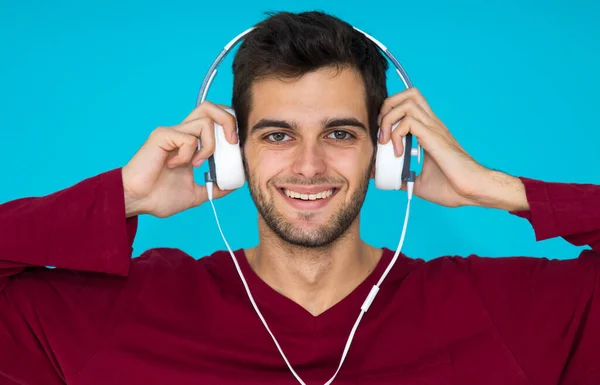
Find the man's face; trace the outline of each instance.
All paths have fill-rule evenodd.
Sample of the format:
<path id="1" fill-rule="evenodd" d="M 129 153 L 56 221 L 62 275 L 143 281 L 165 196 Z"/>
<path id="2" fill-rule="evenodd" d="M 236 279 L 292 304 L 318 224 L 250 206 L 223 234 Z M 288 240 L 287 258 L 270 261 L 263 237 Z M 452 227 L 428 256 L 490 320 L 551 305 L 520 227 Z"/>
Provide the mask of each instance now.
<path id="1" fill-rule="evenodd" d="M 338 239 L 357 218 L 365 197 L 371 172 L 374 148 L 368 132 L 368 118 L 364 86 L 359 73 L 349 69 L 340 70 L 325 68 L 293 80 L 265 79 L 254 83 L 252 89 L 252 107 L 248 119 L 249 132 L 244 147 L 244 165 L 251 195 L 264 222 L 281 238 L 291 244 L 304 247 L 323 247 Z"/>

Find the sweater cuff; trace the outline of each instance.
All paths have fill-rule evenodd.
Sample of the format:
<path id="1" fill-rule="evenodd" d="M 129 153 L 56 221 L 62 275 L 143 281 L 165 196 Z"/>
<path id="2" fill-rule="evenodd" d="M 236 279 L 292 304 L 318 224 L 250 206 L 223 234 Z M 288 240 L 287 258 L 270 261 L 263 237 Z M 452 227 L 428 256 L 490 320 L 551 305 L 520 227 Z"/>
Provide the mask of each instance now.
<path id="1" fill-rule="evenodd" d="M 536 240 L 539 241 L 551 238 L 557 236 L 556 221 L 551 201 L 547 187 L 547 183 L 542 181 L 523 177 L 519 177 L 525 187 L 527 199 L 530 209 L 522 211 L 510 211 L 509 213 L 526 219 L 531 223 L 534 231 Z"/>
<path id="2" fill-rule="evenodd" d="M 133 251 L 133 243 L 137 232 L 138 222 L 138 215 L 126 219 L 126 214 L 122 176 L 122 168 L 117 168 L 101 174 L 101 183 L 106 190 L 106 203 L 107 211 L 115 214 L 109 216 L 108 228 L 114 228 L 115 231 L 110 233 L 107 244 L 115 246 L 107 251 L 106 262 L 107 260 L 106 272 L 125 276 L 129 273 L 130 261 Z M 127 259 L 122 256 L 127 254 Z"/>

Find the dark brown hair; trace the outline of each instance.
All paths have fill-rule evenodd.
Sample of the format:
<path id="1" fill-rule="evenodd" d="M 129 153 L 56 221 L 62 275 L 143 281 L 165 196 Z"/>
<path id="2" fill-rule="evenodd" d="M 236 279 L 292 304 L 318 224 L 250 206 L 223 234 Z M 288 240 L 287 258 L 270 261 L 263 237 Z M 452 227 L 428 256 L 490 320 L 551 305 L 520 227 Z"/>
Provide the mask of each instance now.
<path id="1" fill-rule="evenodd" d="M 353 68 L 361 74 L 364 81 L 371 137 L 375 145 L 377 141 L 377 117 L 382 104 L 387 96 L 386 75 L 388 64 L 383 54 L 378 50 L 377 46 L 349 24 L 335 17 L 322 12 L 313 11 L 294 14 L 288 12 L 268 13 L 268 18 L 257 24 L 255 29 L 246 35 L 238 50 L 233 62 L 233 72 L 234 76 L 232 106 L 236 113 L 239 129 L 240 146 L 244 145 L 248 129 L 248 117 L 252 102 L 251 88 L 253 81 L 272 76 L 283 78 L 295 78 L 324 67 Z"/>

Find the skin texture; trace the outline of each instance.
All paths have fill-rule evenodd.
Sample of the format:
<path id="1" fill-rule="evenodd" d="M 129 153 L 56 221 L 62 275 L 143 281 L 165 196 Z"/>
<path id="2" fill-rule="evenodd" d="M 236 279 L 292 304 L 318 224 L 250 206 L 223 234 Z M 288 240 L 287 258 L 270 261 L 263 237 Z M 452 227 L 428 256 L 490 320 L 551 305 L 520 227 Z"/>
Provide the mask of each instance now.
<path id="1" fill-rule="evenodd" d="M 314 314 L 318 314 L 344 297 L 368 275 L 380 257 L 380 251 L 364 243 L 359 236 L 360 229 L 359 212 L 365 197 L 373 163 L 374 147 L 365 128 L 348 125 L 326 127 L 326 123 L 335 119 L 352 118 L 368 128 L 368 118 L 362 81 L 355 71 L 324 68 L 295 80 L 266 79 L 252 85 L 253 107 L 249 116 L 249 133 L 244 150 L 245 165 L 251 194 L 260 214 L 258 218 L 260 245 L 247 251 L 250 263 L 259 276 L 273 287 L 302 305 Z M 322 186 L 321 191 L 335 186 L 336 192 L 323 208 L 302 210 L 291 206 L 279 188 L 284 186 L 297 192 L 298 187 Z M 253 126 L 265 119 L 286 122 L 291 128 L 268 126 L 253 131 Z"/>

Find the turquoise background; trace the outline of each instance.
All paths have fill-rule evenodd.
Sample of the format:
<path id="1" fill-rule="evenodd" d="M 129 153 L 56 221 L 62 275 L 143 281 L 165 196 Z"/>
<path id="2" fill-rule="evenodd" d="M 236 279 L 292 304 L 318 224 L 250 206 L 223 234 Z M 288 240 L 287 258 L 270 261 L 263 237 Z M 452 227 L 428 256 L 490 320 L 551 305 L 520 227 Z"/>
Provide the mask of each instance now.
<path id="1" fill-rule="evenodd" d="M 550 181 L 600 183 L 599 131 L 597 122 L 600 57 L 600 2 L 575 0 L 449 1 L 445 0 L 400 1 L 229 1 L 225 3 L 200 1 L 13 1 L 2 0 L 0 11 L 0 105 L 2 153 L 0 203 L 25 196 L 45 195 L 126 163 L 156 126 L 177 124 L 193 107 L 201 81 L 213 58 L 232 37 L 264 18 L 264 11 L 324 10 L 340 17 L 378 38 L 398 57 L 417 86 L 466 150 L 484 165 L 512 174 Z M 442 255 L 522 255 L 575 258 L 580 249 L 559 238 L 537 243 L 528 222 L 498 210 L 478 208 L 448 209 L 415 199 L 403 252 L 413 257 L 428 259 Z M 197 258 L 224 247 L 208 204 L 165 219 L 142 216 L 134 247 L 136 256 L 148 248 L 163 246 L 180 248 Z M 406 198 L 403 192 L 378 191 L 371 187 L 362 214 L 362 233 L 367 242 L 395 249 L 402 229 Z M 257 243 L 256 210 L 245 187 L 215 203 L 228 240 L 234 249 Z M 208 98 L 216 103 L 230 104 L 231 54 L 219 71 Z M 391 71 L 390 93 L 403 89 Z"/>

